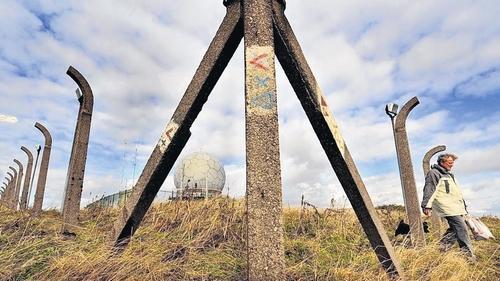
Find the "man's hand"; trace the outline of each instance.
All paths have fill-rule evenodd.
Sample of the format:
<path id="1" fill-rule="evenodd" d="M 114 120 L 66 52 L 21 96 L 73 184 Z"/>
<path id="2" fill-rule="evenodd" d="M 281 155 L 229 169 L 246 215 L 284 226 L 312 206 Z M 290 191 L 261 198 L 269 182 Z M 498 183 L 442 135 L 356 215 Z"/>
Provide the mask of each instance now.
<path id="1" fill-rule="evenodd" d="M 426 216 L 430 216 L 431 214 L 431 209 L 429 208 L 425 208 L 424 207 L 423 212 Z"/>

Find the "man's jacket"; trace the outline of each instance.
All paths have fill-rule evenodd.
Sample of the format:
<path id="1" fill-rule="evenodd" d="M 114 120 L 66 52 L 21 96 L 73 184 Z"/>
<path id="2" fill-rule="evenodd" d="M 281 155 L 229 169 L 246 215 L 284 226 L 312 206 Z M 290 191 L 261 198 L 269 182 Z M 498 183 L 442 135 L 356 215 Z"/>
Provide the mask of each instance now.
<path id="1" fill-rule="evenodd" d="M 421 206 L 423 208 L 431 208 L 433 212 L 436 212 L 441 217 L 461 215 L 467 214 L 466 207 L 461 190 L 453 174 L 448 171 L 439 165 L 434 164 L 426 176 L 424 190 L 423 198 Z"/>

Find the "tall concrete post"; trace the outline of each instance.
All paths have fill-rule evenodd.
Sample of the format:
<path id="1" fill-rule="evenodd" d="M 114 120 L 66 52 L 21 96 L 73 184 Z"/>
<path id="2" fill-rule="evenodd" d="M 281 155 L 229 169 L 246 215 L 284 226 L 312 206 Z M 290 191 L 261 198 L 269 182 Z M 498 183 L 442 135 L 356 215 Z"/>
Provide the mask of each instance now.
<path id="1" fill-rule="evenodd" d="M 85 168 L 87 157 L 87 153 L 94 100 L 92 91 L 86 79 L 74 68 L 71 65 L 66 72 L 78 85 L 81 90 L 81 96 L 77 97 L 80 104 L 75 131 L 72 149 L 67 174 L 67 185 L 65 188 L 65 193 L 62 212 L 63 220 L 62 232 L 74 232 L 72 226 L 78 224 L 80 207 L 81 196 L 83 187 Z"/>
<path id="2" fill-rule="evenodd" d="M 36 216 L 41 212 L 42 208 L 45 189 L 47 176 L 50 157 L 52 142 L 52 138 L 48 130 L 40 123 L 36 122 L 35 127 L 43 134 L 45 139 L 45 143 L 41 161 L 40 165 L 39 176 L 38 178 L 33 207 L 33 212 Z"/>
<path id="3" fill-rule="evenodd" d="M 409 114 L 412 109 L 420 103 L 417 97 L 414 97 L 405 103 L 396 117 L 394 127 L 397 152 L 402 185 L 405 204 L 406 212 L 410 228 L 411 241 L 414 247 L 422 247 L 426 245 L 421 216 L 421 212 L 411 158 L 411 154 L 406 129 L 406 121 Z"/>
<path id="4" fill-rule="evenodd" d="M 16 185 L 16 187 L 14 196 L 15 210 L 16 208 L 16 211 L 19 206 L 21 186 L 22 181 L 24 172 L 23 166 L 21 162 L 16 159 L 12 160 L 19 166 L 18 179 Z"/>
<path id="5" fill-rule="evenodd" d="M 36 150 L 36 156 L 34 165 L 33 170 L 31 181 L 28 193 L 27 200 L 28 205 L 27 206 L 29 209 L 29 201 L 32 196 L 31 196 L 35 179 L 36 172 L 38 165 L 38 161 L 41 149 L 41 145 L 37 145 L 35 146 Z"/>
<path id="6" fill-rule="evenodd" d="M 21 148 L 26 154 L 28 158 L 25 177 L 22 192 L 21 194 L 20 207 L 21 210 L 26 210 L 28 206 L 28 199 L 29 201 L 28 194 L 30 186 L 32 169 L 33 169 L 33 156 L 31 152 L 26 147 L 22 146 Z"/>
<path id="7" fill-rule="evenodd" d="M 244 20 L 245 66 L 245 106 L 246 128 L 246 175 L 247 179 L 246 190 L 247 242 L 247 258 L 248 262 L 247 275 L 247 280 L 282 280 L 284 276 L 284 261 L 281 176 L 279 146 L 279 134 L 276 89 L 275 68 L 275 58 L 272 13 L 272 0 L 243 0 Z"/>
<path id="8" fill-rule="evenodd" d="M 439 145 L 430 149 L 424 156 L 422 162 L 424 177 L 425 177 L 430 170 L 430 160 L 434 155 L 438 153 L 446 150 L 446 146 L 444 145 Z M 436 212 L 431 212 L 431 230 L 434 229 L 434 233 L 438 236 L 442 235 L 441 234 L 441 232 L 442 224 L 441 219 L 437 214 Z"/>
<path id="9" fill-rule="evenodd" d="M 14 177 L 11 184 L 13 184 L 12 185 L 9 196 L 10 197 L 9 204 L 10 208 L 16 210 L 15 200 L 15 196 L 17 184 L 19 179 L 17 170 L 14 167 L 10 166 L 8 167 L 13 171 L 14 175 Z"/>

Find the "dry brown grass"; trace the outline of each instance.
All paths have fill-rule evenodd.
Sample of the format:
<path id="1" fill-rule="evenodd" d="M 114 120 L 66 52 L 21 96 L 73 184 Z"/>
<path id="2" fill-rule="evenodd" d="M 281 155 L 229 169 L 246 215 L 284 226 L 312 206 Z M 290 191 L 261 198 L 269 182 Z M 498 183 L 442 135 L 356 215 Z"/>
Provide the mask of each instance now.
<path id="1" fill-rule="evenodd" d="M 244 236 L 244 201 L 220 198 L 215 200 L 190 202 L 174 202 L 155 205 L 148 213 L 142 225 L 121 255 L 112 254 L 109 238 L 112 224 L 116 216 L 116 209 L 84 210 L 78 234 L 74 239 L 59 235 L 61 221 L 58 213 L 54 211 L 44 212 L 40 218 L 34 219 L 27 213 L 14 213 L 0 207 L 0 280 L 243 280 L 246 266 Z M 387 280 L 385 273 L 381 270 L 358 221 L 351 211 L 346 209 L 324 210 L 317 212 L 312 209 L 289 208 L 284 210 L 286 271 L 288 280 Z M 401 238 L 396 239 L 391 234 L 402 216 L 401 210 L 396 207 L 379 209 L 379 214 L 395 245 L 397 254 L 400 258 L 408 280 L 500 280 L 499 242 L 495 241 L 474 242 L 478 259 L 478 263 L 470 264 L 457 248 L 445 253 L 438 251 L 437 237 L 430 235 L 428 246 L 417 250 L 404 247 Z M 498 218 L 487 217 L 482 219 L 491 229 L 496 237 L 500 236 L 500 222 Z"/>

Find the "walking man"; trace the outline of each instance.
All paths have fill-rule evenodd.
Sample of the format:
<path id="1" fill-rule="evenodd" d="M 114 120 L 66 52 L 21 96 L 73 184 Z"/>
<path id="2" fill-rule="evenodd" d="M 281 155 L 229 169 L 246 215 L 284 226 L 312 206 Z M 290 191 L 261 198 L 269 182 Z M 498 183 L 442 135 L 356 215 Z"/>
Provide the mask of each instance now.
<path id="1" fill-rule="evenodd" d="M 440 242 L 442 249 L 447 250 L 457 241 L 460 247 L 469 257 L 474 258 L 473 249 L 467 230 L 467 227 L 463 216 L 467 214 L 466 205 L 459 185 L 451 171 L 457 156 L 449 153 L 445 153 L 438 156 L 437 164 L 434 164 L 426 176 L 422 202 L 421 206 L 425 215 L 430 216 L 431 212 L 436 212 L 438 216 L 443 217 L 447 220 L 449 227 Z"/>

